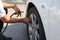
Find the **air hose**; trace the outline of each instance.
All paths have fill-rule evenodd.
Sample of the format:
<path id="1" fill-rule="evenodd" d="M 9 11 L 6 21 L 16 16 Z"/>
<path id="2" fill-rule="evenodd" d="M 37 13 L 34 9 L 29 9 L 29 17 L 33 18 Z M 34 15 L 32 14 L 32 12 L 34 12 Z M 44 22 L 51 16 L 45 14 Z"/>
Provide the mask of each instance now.
<path id="1" fill-rule="evenodd" d="M 22 15 L 20 14 L 24 12 L 22 11 L 20 11 L 20 13 L 18 15 L 16 14 L 18 13 L 13 13 L 10 17 L 10 18 L 14 15 L 16 15 L 18 16 L 17 17 Z M 7 23 L 5 27 L 1 33 L 4 33 L 5 32 L 7 28 L 9 23 Z"/>

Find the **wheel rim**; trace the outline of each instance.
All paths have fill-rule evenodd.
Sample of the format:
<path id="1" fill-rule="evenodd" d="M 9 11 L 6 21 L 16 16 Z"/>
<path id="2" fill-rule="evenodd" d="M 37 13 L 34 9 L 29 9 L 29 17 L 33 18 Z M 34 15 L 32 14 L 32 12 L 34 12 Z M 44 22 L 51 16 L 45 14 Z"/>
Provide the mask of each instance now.
<path id="1" fill-rule="evenodd" d="M 30 17 L 32 22 L 27 25 L 29 25 L 28 29 L 29 33 L 29 36 L 30 40 L 39 40 L 40 36 L 39 38 L 39 34 L 37 30 L 39 29 L 39 23 L 35 14 L 33 13 L 29 15 L 31 16 Z"/>

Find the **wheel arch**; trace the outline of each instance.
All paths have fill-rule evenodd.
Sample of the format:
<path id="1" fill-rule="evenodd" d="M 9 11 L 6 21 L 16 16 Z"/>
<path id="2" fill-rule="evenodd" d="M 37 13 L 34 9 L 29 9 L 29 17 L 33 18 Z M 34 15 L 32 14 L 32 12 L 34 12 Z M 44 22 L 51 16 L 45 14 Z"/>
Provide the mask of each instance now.
<path id="1" fill-rule="evenodd" d="M 42 39 L 46 40 L 46 37 L 43 25 L 40 15 L 35 5 L 31 2 L 28 4 L 27 11 L 25 12 L 27 12 L 26 16 L 28 16 L 30 14 L 28 13 L 30 8 L 35 7 L 35 8 L 37 11 L 38 12 L 41 23 L 41 25 L 43 29 L 43 33 L 44 37 Z"/>

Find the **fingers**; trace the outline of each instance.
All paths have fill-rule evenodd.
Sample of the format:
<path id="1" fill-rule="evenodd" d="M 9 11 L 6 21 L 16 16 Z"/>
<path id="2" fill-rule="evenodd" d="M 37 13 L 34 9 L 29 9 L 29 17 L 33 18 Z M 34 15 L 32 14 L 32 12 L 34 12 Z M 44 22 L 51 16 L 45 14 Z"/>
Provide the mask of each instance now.
<path id="1" fill-rule="evenodd" d="M 19 8 L 15 6 L 13 9 L 14 9 L 16 13 L 20 13 L 21 12 Z"/>
<path id="2" fill-rule="evenodd" d="M 21 17 L 21 12 L 19 8 L 15 6 L 13 9 L 14 9 L 16 14 L 19 14 L 17 15 Z"/>

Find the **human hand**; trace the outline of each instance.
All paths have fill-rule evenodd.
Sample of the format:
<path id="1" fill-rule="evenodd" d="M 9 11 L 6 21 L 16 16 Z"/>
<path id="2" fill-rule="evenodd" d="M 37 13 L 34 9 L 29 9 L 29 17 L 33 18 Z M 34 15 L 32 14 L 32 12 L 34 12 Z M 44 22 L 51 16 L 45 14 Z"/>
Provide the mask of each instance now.
<path id="1" fill-rule="evenodd" d="M 31 19 L 29 18 L 24 18 L 22 19 L 23 23 L 27 24 L 30 23 Z"/>
<path id="2" fill-rule="evenodd" d="M 17 14 L 21 16 L 21 12 L 19 8 L 15 6 L 13 8 L 16 14 Z"/>

